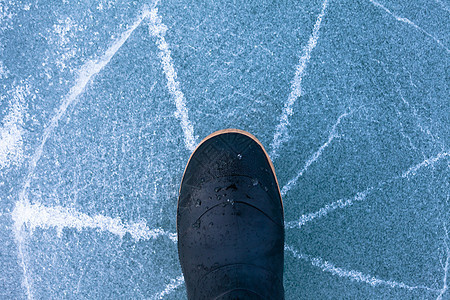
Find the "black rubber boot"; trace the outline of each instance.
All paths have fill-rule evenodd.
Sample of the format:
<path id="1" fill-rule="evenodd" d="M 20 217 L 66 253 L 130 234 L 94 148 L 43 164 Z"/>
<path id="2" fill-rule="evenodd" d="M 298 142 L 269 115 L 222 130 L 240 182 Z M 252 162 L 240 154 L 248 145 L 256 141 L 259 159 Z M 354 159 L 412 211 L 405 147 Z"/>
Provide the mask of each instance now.
<path id="1" fill-rule="evenodd" d="M 202 141 L 192 155 L 186 167 L 181 185 L 177 213 L 178 253 L 187 289 L 188 299 L 284 299 L 283 278 L 284 248 L 284 218 L 282 202 L 279 187 L 271 161 L 260 142 L 252 135 L 244 131 L 233 129 L 226 129 L 212 134 Z"/>

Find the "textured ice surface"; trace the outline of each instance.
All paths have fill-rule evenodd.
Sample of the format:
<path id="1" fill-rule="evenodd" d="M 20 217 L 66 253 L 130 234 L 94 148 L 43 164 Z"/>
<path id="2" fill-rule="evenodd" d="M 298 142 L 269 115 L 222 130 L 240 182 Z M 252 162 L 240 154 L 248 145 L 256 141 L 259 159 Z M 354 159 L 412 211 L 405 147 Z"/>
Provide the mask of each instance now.
<path id="1" fill-rule="evenodd" d="M 108 299 L 112 298 L 181 299 L 186 297 L 176 250 L 175 219 L 178 188 L 186 161 L 197 142 L 213 131 L 229 127 L 241 128 L 257 135 L 272 156 L 282 189 L 286 221 L 285 286 L 287 299 L 449 299 L 450 229 L 449 179 L 450 135 L 449 111 L 450 5 L 446 0 L 384 1 L 380 0 L 248 1 L 97 1 L 1 1 L 0 8 L 0 299 Z"/>

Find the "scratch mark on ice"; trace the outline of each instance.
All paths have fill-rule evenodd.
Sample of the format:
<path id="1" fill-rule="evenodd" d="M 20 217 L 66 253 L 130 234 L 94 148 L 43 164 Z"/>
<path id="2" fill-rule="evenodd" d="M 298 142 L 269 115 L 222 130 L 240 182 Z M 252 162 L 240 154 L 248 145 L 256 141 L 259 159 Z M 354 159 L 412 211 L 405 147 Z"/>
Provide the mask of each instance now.
<path id="1" fill-rule="evenodd" d="M 403 178 L 407 177 L 411 175 L 416 175 L 416 172 L 423 167 L 432 166 L 438 161 L 443 158 L 450 155 L 448 152 L 440 152 L 437 156 L 426 159 L 420 163 L 416 165 L 411 167 L 401 175 Z"/>
<path id="2" fill-rule="evenodd" d="M 387 8 L 381 4 L 374 0 L 369 0 L 372 4 L 379 8 L 383 10 L 388 14 L 397 20 L 397 21 L 402 22 L 411 26 L 424 34 L 435 41 L 439 46 L 446 50 L 447 53 L 450 53 L 450 49 L 447 48 L 442 42 L 432 35 L 423 29 L 407 18 L 398 16 L 392 12 Z"/>
<path id="3" fill-rule="evenodd" d="M 440 152 L 437 156 L 429 158 L 418 164 L 409 168 L 409 169 L 400 176 L 397 176 L 385 181 L 383 181 L 374 186 L 370 187 L 363 191 L 357 193 L 353 198 L 345 199 L 341 199 L 326 205 L 318 210 L 318 211 L 302 215 L 298 221 L 291 221 L 286 223 L 286 228 L 290 229 L 295 228 L 300 228 L 306 224 L 316 219 L 319 219 L 326 216 L 330 213 L 338 209 L 342 209 L 351 206 L 356 202 L 366 201 L 367 196 L 375 190 L 380 188 L 387 184 L 399 179 L 403 178 L 417 175 L 417 171 L 422 168 L 426 167 L 435 163 L 449 154 L 445 152 Z"/>
<path id="4" fill-rule="evenodd" d="M 293 113 L 293 106 L 296 100 L 300 97 L 302 92 L 301 87 L 301 83 L 308 63 L 311 57 L 312 50 L 316 47 L 319 36 L 319 32 L 322 20 L 325 14 L 328 2 L 328 0 L 325 0 L 322 5 L 322 9 L 316 20 L 312 34 L 309 39 L 307 45 L 303 48 L 303 53 L 296 68 L 295 76 L 291 84 L 291 92 L 283 108 L 281 117 L 276 129 L 271 146 L 272 150 L 270 154 L 271 158 L 274 159 L 278 156 L 277 152 L 282 143 L 288 139 L 288 132 L 289 118 Z"/>
<path id="5" fill-rule="evenodd" d="M 26 265 L 27 255 L 25 247 L 25 243 L 26 233 L 22 223 L 20 223 L 20 218 L 15 217 L 20 209 L 29 205 L 29 201 L 27 197 L 27 190 L 30 186 L 31 180 L 36 168 L 37 163 L 40 159 L 43 153 L 44 146 L 58 124 L 59 120 L 63 117 L 68 107 L 75 102 L 82 93 L 89 82 L 110 62 L 112 58 L 127 40 L 148 14 L 148 11 L 144 11 L 134 23 L 116 40 L 112 44 L 106 51 L 102 57 L 96 61 L 92 60 L 85 64 L 79 71 L 75 84 L 70 90 L 48 125 L 44 130 L 42 139 L 30 160 L 27 173 L 22 189 L 19 194 L 19 199 L 12 213 L 15 219 L 14 230 L 15 239 L 18 246 L 18 253 L 20 264 L 23 270 L 24 278 L 23 285 L 26 287 L 27 299 L 33 299 L 31 278 L 29 276 Z"/>
<path id="6" fill-rule="evenodd" d="M 170 283 L 166 286 L 164 290 L 157 294 L 152 297 L 152 299 L 162 299 L 166 296 L 172 292 L 184 283 L 184 279 L 183 275 L 181 275 L 176 278 L 172 279 L 171 279 Z"/>
<path id="7" fill-rule="evenodd" d="M 423 289 L 429 291 L 433 292 L 437 292 L 437 290 L 421 285 L 415 286 L 411 286 L 404 283 L 398 282 L 391 280 L 383 280 L 371 275 L 363 274 L 362 272 L 354 270 L 349 270 L 342 268 L 338 267 L 334 264 L 319 257 L 313 257 L 309 255 L 301 253 L 296 250 L 292 247 L 286 244 L 285 250 L 290 252 L 295 258 L 300 259 L 307 262 L 320 269 L 324 272 L 327 272 L 340 277 L 347 278 L 353 281 L 369 284 L 370 286 L 374 287 L 382 285 L 387 286 L 393 288 L 401 288 L 409 290 Z"/>
<path id="8" fill-rule="evenodd" d="M 31 233 L 37 228 L 47 229 L 55 227 L 60 237 L 64 228 L 74 228 L 80 231 L 84 229 L 95 229 L 101 232 L 109 232 L 123 238 L 127 232 L 132 236 L 135 241 L 144 240 L 155 239 L 161 236 L 167 237 L 175 243 L 177 239 L 176 234 L 167 232 L 161 228 L 149 229 L 145 221 L 138 222 L 129 224 L 122 222 L 120 218 L 113 218 L 97 214 L 92 217 L 86 214 L 79 212 L 74 209 L 60 206 L 47 207 L 38 203 L 33 204 L 23 203 L 18 203 L 12 214 L 12 218 L 17 227 L 26 224 Z"/>
<path id="9" fill-rule="evenodd" d="M 300 217 L 299 221 L 291 221 L 286 223 L 286 228 L 292 229 L 293 228 L 300 228 L 310 221 L 327 216 L 330 213 L 339 208 L 344 208 L 353 205 L 355 201 L 362 201 L 370 194 L 374 187 L 371 187 L 362 192 L 358 192 L 353 198 L 347 199 L 341 199 L 329 204 L 322 208 L 317 211 L 318 212 L 309 213 Z"/>
<path id="10" fill-rule="evenodd" d="M 295 185 L 298 180 L 307 170 L 310 166 L 313 163 L 318 159 L 324 150 L 326 148 L 327 148 L 334 139 L 334 138 L 338 137 L 337 131 L 337 127 L 340 123 L 343 118 L 353 113 L 355 111 L 349 111 L 351 112 L 346 112 L 341 115 L 340 115 L 329 134 L 328 139 L 307 161 L 303 167 L 294 178 L 289 181 L 282 189 L 280 194 L 284 197 L 291 188 Z"/>
<path id="11" fill-rule="evenodd" d="M 158 14 L 158 8 L 153 8 L 149 13 L 149 33 L 157 38 L 157 46 L 160 51 L 159 55 L 165 76 L 167 80 L 167 86 L 170 94 L 175 102 L 176 108 L 175 117 L 179 119 L 184 135 L 185 146 L 190 151 L 194 151 L 197 144 L 197 136 L 194 136 L 194 128 L 188 117 L 188 111 L 186 104 L 185 97 L 180 88 L 180 84 L 177 80 L 177 75 L 169 46 L 165 39 L 165 35 L 167 30 L 167 26 L 163 24 L 161 18 Z"/>

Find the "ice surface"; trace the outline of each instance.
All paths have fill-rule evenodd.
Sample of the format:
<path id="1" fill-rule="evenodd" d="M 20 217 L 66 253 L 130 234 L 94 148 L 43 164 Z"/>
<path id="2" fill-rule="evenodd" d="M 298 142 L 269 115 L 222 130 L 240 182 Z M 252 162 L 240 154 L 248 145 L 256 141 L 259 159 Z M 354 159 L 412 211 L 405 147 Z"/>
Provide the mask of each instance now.
<path id="1" fill-rule="evenodd" d="M 186 295 L 176 249 L 176 206 L 179 183 L 190 153 L 201 139 L 216 130 L 233 127 L 250 131 L 262 141 L 274 161 L 283 196 L 286 223 L 285 284 L 286 299 L 449 299 L 448 274 L 450 261 L 449 144 L 449 4 L 444 0 L 426 1 L 325 0 L 309 1 L 137 1 L 94 1 L 2 1 L 0 9 L 0 299 L 185 299 Z"/>

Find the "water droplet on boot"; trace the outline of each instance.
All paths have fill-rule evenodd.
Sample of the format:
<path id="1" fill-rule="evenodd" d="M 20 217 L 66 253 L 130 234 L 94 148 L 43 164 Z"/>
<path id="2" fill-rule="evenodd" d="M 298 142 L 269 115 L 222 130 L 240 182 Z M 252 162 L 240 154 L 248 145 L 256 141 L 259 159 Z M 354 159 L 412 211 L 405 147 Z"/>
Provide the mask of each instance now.
<path id="1" fill-rule="evenodd" d="M 209 225 L 209 227 L 212 227 L 214 225 L 213 222 L 210 222 Z"/>
<path id="2" fill-rule="evenodd" d="M 258 185 L 259 182 L 257 178 L 253 178 L 252 181 L 252 185 L 254 186 Z"/>
<path id="3" fill-rule="evenodd" d="M 242 155 L 240 154 L 238 154 L 237 157 L 240 161 L 242 159 Z"/>
<path id="4" fill-rule="evenodd" d="M 216 187 L 214 190 L 216 193 L 220 191 L 221 189 L 221 187 Z"/>
<path id="5" fill-rule="evenodd" d="M 199 228 L 201 223 L 201 222 L 202 221 L 198 220 L 191 226 L 194 228 Z"/>
<path id="6" fill-rule="evenodd" d="M 197 207 L 201 206 L 201 200 L 199 199 L 197 199 L 195 205 Z"/>

